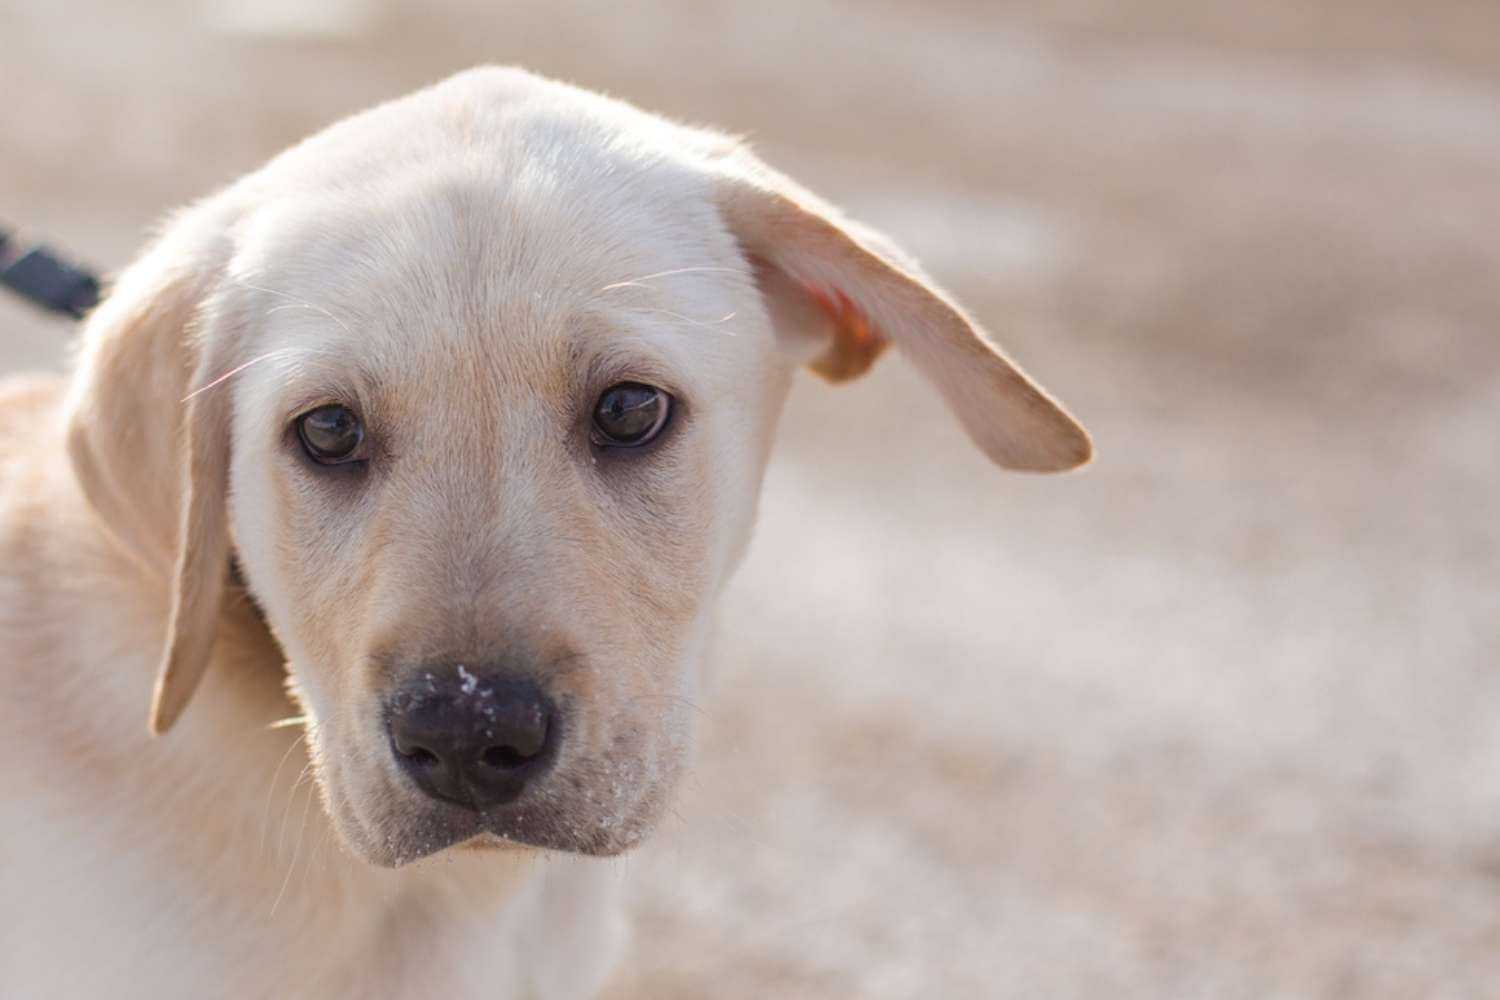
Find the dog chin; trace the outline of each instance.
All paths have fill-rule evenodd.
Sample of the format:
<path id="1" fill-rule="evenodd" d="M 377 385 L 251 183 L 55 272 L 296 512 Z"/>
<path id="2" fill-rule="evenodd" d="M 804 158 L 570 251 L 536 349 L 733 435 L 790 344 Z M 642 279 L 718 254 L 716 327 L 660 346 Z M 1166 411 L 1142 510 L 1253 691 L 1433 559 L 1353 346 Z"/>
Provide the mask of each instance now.
<path id="1" fill-rule="evenodd" d="M 526 846 L 510 841 L 489 832 L 485 832 L 454 845 L 453 850 L 484 852 L 499 850 L 505 851 L 528 850 Z"/>

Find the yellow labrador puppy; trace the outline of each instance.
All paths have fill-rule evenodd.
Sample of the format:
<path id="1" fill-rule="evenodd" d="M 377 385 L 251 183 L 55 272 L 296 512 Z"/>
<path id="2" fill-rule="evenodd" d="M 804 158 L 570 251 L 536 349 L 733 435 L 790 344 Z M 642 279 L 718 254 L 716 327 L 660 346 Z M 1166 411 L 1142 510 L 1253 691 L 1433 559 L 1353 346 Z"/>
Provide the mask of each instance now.
<path id="1" fill-rule="evenodd" d="M 714 600 L 747 543 L 773 428 L 794 368 L 805 363 L 834 381 L 860 374 L 890 342 L 934 383 L 977 446 L 1002 467 L 1065 470 L 1089 459 L 1088 436 L 899 251 L 760 162 L 738 142 L 514 69 L 478 69 L 334 125 L 176 217 L 89 319 L 72 376 L 9 382 L 0 405 L 0 739 L 6 759 L 0 791 L 0 995 L 19 997 L 583 997 L 599 990 L 622 946 L 614 900 L 621 870 L 597 860 L 638 845 L 665 809 L 689 751 L 695 679 Z M 318 794 L 267 796 L 288 756 Z"/>

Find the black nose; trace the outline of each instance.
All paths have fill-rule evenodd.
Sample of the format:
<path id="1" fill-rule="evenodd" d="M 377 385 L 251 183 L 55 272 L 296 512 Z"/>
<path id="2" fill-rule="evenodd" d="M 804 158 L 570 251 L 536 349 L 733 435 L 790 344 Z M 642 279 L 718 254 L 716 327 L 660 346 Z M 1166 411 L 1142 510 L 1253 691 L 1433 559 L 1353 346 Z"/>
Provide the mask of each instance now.
<path id="1" fill-rule="evenodd" d="M 481 809 L 511 801 L 520 795 L 527 780 L 544 771 L 554 755 L 558 727 L 552 705 L 533 682 L 460 666 L 420 670 L 398 688 L 389 701 L 388 725 L 396 760 L 417 785 L 429 796 L 471 808 Z"/>

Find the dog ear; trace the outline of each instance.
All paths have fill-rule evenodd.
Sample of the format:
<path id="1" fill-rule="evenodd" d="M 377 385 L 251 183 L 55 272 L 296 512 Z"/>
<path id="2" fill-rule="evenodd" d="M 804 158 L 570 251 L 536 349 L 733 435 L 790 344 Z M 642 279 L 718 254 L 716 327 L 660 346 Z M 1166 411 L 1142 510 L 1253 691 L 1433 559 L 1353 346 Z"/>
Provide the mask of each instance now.
<path id="1" fill-rule="evenodd" d="M 1055 401 L 1001 352 L 949 298 L 929 281 L 909 258 L 881 235 L 852 221 L 740 148 L 718 160 L 717 200 L 722 217 L 751 262 L 778 335 L 800 359 L 833 382 L 863 374 L 890 341 L 936 386 L 976 444 L 993 462 L 1010 469 L 1043 472 L 1068 470 L 1088 462 L 1093 448 L 1085 430 Z"/>
<path id="2" fill-rule="evenodd" d="M 226 392 L 195 392 L 228 368 L 230 352 L 226 337 L 218 336 L 206 305 L 218 283 L 228 257 L 226 206 L 212 203 L 195 207 L 173 222 L 161 239 L 122 274 L 86 325 L 67 404 L 67 448 L 77 479 L 107 531 L 158 581 L 171 588 L 171 608 L 165 647 L 155 685 L 148 726 L 154 734 L 166 732 L 184 708 L 209 663 L 228 567 L 227 491 L 230 412 Z"/>

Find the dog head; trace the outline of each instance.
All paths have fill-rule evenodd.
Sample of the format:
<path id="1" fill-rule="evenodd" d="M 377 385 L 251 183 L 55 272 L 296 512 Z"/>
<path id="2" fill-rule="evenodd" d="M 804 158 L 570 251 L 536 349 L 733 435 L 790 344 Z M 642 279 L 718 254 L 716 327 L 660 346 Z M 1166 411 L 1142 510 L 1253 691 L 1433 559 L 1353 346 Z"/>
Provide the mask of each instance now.
<path id="1" fill-rule="evenodd" d="M 1000 466 L 1041 471 L 1068 469 L 1088 460 L 1088 437 L 889 242 L 844 218 L 724 136 L 674 125 L 613 101 L 512 70 L 480 69 L 337 124 L 176 218 L 90 319 L 69 405 L 69 451 L 83 489 L 108 529 L 174 597 L 149 723 L 156 733 L 171 727 L 209 664 L 232 556 L 286 655 L 289 686 L 304 710 L 322 800 L 348 846 L 372 862 L 395 865 L 461 842 L 501 840 L 602 855 L 632 847 L 662 811 L 688 752 L 695 678 L 712 602 L 747 542 L 771 435 L 793 370 L 804 363 L 834 381 L 858 375 L 892 342 L 939 390 L 977 445 Z"/>

